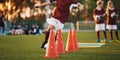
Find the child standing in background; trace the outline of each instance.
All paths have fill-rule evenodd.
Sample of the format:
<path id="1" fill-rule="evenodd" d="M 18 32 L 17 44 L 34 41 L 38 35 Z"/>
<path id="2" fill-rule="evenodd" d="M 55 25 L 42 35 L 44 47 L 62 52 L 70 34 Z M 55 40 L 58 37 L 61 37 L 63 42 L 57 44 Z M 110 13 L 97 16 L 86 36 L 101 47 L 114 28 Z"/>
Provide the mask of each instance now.
<path id="1" fill-rule="evenodd" d="M 99 0 L 97 2 L 97 6 L 94 10 L 93 13 L 93 17 L 95 21 L 95 29 L 97 38 L 96 42 L 98 42 L 99 44 L 100 40 L 100 31 L 102 31 L 104 36 L 104 42 L 107 42 L 107 38 L 105 28 L 105 21 L 104 23 L 105 12 L 103 8 L 102 9 L 103 5 L 103 1 Z"/>
<path id="2" fill-rule="evenodd" d="M 113 36 L 112 31 L 115 31 L 115 35 L 117 40 L 115 41 L 119 41 L 118 33 L 117 28 L 117 19 L 118 15 L 116 10 L 114 6 L 112 1 L 108 1 L 107 6 L 106 12 L 107 18 L 107 19 L 106 23 L 107 21 L 106 26 L 107 24 L 106 29 L 110 30 L 109 31 L 109 32 L 111 40 L 110 42 L 114 41 L 113 40 Z"/>

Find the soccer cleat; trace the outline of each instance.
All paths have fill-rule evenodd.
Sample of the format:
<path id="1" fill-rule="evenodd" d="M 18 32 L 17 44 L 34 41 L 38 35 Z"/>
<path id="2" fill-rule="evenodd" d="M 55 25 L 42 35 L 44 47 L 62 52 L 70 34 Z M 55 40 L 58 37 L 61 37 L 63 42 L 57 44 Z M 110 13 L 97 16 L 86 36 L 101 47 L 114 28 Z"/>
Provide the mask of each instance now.
<path id="1" fill-rule="evenodd" d="M 44 46 L 43 44 L 39 46 L 41 47 L 39 48 L 42 48 L 43 50 Z"/>
<path id="2" fill-rule="evenodd" d="M 115 42 L 112 40 L 108 41 L 111 42 Z"/>
<path id="3" fill-rule="evenodd" d="M 100 41 L 100 39 L 97 39 L 96 42 L 99 43 Z"/>
<path id="4" fill-rule="evenodd" d="M 46 50 L 46 47 L 44 47 L 44 50 Z"/>
<path id="5" fill-rule="evenodd" d="M 116 42 L 120 42 L 120 40 L 115 40 Z"/>
<path id="6" fill-rule="evenodd" d="M 46 43 L 47 42 L 43 42 L 41 46 L 40 44 L 40 48 L 42 48 L 43 49 Z"/>
<path id="7" fill-rule="evenodd" d="M 107 43 L 109 41 L 106 39 L 104 39 L 104 42 Z"/>
<path id="8" fill-rule="evenodd" d="M 45 50 L 46 52 L 46 48 L 45 45 L 40 45 L 40 48 Z"/>

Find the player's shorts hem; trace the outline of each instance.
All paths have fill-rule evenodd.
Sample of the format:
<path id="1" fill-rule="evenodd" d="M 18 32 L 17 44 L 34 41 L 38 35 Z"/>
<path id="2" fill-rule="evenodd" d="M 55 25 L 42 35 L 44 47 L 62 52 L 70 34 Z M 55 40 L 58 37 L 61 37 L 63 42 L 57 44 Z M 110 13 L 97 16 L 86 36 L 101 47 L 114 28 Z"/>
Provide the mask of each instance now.
<path id="1" fill-rule="evenodd" d="M 106 28 L 107 29 L 117 30 L 117 25 L 107 25 Z"/>
<path id="2" fill-rule="evenodd" d="M 105 24 L 104 23 L 102 24 L 96 24 L 95 27 L 95 31 L 102 31 L 100 30 L 104 31 L 105 29 Z"/>
<path id="3" fill-rule="evenodd" d="M 64 26 L 64 24 L 57 19 L 53 18 L 49 18 L 51 19 L 47 19 L 47 23 L 53 25 L 57 31 L 57 29 L 61 29 L 62 30 Z"/>

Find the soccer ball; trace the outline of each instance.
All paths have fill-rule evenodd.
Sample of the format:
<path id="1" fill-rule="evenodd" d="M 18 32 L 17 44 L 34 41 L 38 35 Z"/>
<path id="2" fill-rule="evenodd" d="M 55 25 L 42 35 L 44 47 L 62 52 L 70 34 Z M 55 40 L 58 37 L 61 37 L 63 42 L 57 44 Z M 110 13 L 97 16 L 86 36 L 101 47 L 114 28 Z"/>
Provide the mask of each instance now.
<path id="1" fill-rule="evenodd" d="M 102 21 L 102 17 L 100 15 L 96 15 L 96 19 L 100 21 L 101 19 Z"/>
<path id="2" fill-rule="evenodd" d="M 114 11 L 111 15 L 112 18 L 117 18 L 118 16 Z"/>

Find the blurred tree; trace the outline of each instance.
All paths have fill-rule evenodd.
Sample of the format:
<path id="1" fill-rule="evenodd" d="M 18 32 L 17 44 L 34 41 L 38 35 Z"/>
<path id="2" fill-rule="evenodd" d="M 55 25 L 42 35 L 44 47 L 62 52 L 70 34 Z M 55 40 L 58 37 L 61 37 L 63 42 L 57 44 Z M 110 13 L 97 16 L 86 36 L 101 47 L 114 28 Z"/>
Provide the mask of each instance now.
<path id="1" fill-rule="evenodd" d="M 67 21 L 72 21 L 72 19 L 74 23 L 75 22 L 78 20 L 87 20 L 85 21 L 89 20 L 93 20 L 92 14 L 93 16 L 92 12 L 93 14 L 93 10 L 96 6 L 96 1 L 98 0 L 79 0 L 77 1 L 84 5 L 84 10 L 81 12 L 75 8 L 75 12 L 76 11 L 78 12 L 71 13 L 69 16 Z M 23 8 L 23 7 L 27 6 L 32 10 L 34 10 L 34 7 L 33 7 L 35 3 L 35 1 L 40 1 L 41 3 L 47 0 L 0 0 L 0 3 L 4 3 L 10 1 L 14 2 L 15 7 L 16 5 L 15 11 L 19 9 L 20 9 L 20 11 L 18 15 L 20 15 L 20 13 Z M 28 18 L 24 19 L 27 20 L 37 20 L 35 21 L 39 20 L 41 22 L 45 22 L 45 14 L 45 8 L 43 8 L 42 7 L 41 12 L 44 12 L 44 13 L 40 14 L 36 16 L 32 16 Z M 112 0 L 114 4 L 114 5 L 118 10 L 118 11 L 119 17 L 120 15 L 120 2 L 119 4 L 120 0 Z M 106 8 L 107 2 L 109 0 L 103 0 L 104 2 L 104 8 Z M 17 18 L 13 19 L 13 21 L 18 20 L 23 20 L 20 16 Z M 13 11 L 12 10 L 8 12 L 10 12 L 12 15 Z M 120 17 L 119 18 L 120 21 Z"/>

